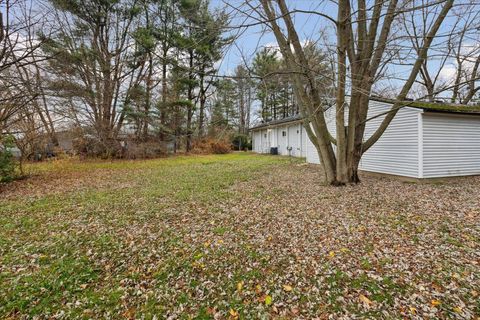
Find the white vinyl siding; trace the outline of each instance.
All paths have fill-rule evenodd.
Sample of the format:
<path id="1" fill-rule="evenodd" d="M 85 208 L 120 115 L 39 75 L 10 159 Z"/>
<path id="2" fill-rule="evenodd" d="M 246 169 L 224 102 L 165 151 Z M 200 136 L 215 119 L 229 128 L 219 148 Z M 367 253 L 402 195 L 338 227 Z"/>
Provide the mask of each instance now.
<path id="1" fill-rule="evenodd" d="M 312 142 L 308 137 L 307 132 L 306 134 L 306 129 L 304 129 L 305 134 L 307 138 L 306 139 L 306 162 L 309 163 L 320 164 L 319 156 L 317 150 Z"/>
<path id="2" fill-rule="evenodd" d="M 259 153 L 265 153 L 269 152 L 269 144 L 267 130 L 257 130 L 252 133 L 252 137 L 253 151 Z"/>
<path id="3" fill-rule="evenodd" d="M 254 131 L 252 135 L 252 148 L 254 152 L 258 153 L 262 153 L 262 132 L 260 131 Z"/>
<path id="4" fill-rule="evenodd" d="M 306 159 L 308 163 L 320 164 L 320 161 L 318 153 L 316 148 L 309 138 L 305 130 L 306 137 L 307 135 Z M 335 114 L 335 108 L 329 108 L 325 113 L 325 118 L 327 123 L 327 127 L 331 135 L 335 137 L 336 133 Z"/>
<path id="5" fill-rule="evenodd" d="M 290 147 L 291 148 L 290 153 L 291 156 L 299 157 L 303 156 L 301 154 L 301 125 L 299 124 L 293 124 L 288 127 L 288 133 L 287 131 L 288 141 L 288 147 Z M 287 153 L 288 155 L 288 150 Z"/>
<path id="6" fill-rule="evenodd" d="M 387 129 L 377 142 L 363 155 L 359 166 L 359 170 L 418 178 L 429 178 L 474 175 L 480 175 L 480 116 L 426 112 L 420 109 L 404 107 L 397 114 Z M 292 147 L 292 156 L 305 157 L 309 163 L 320 163 L 317 150 L 309 139 L 305 129 L 302 124 L 295 122 L 252 131 L 255 152 L 270 153 L 270 147 L 278 147 L 280 155 L 289 155 L 287 147 Z M 368 119 L 380 115 L 368 121 L 365 130 L 365 140 L 369 138 L 379 126 L 392 105 L 387 103 L 371 101 L 369 109 Z M 326 112 L 327 126 L 334 137 L 336 133 L 334 114 L 335 109 L 333 108 Z M 282 136 L 283 131 L 287 131 L 287 136 Z"/>
<path id="7" fill-rule="evenodd" d="M 402 108 L 398 112 L 384 133 L 379 139 L 362 157 L 359 167 L 362 170 L 381 173 L 412 177 L 419 177 L 419 163 L 418 150 L 419 146 L 418 139 L 419 135 L 418 118 L 422 110 L 411 108 Z M 379 102 L 371 101 L 369 107 L 368 119 L 376 115 L 383 114 L 391 108 L 391 105 Z M 367 140 L 378 128 L 386 115 L 382 115 L 367 122 L 365 130 L 364 139 Z"/>
<path id="8" fill-rule="evenodd" d="M 289 155 L 297 157 L 305 157 L 306 153 L 305 149 L 307 136 L 302 124 L 298 122 L 290 124 L 281 125 L 277 127 L 271 127 L 267 129 L 259 129 L 252 131 L 252 137 L 253 151 L 259 153 L 270 153 L 270 147 L 277 147 L 280 155 Z M 289 152 L 288 148 L 292 148 L 290 152 Z M 285 132 L 285 136 L 281 133 Z"/>
<path id="9" fill-rule="evenodd" d="M 287 151 L 288 144 L 288 140 L 287 133 L 288 131 L 286 126 L 281 126 L 277 128 L 278 145 L 277 143 L 278 151 L 279 155 L 288 155 L 288 149 Z"/>
<path id="10" fill-rule="evenodd" d="M 423 172 L 425 178 L 460 176 L 480 174 L 480 116 L 472 115 L 463 115 L 443 114 L 425 113 L 423 116 Z"/>
<path id="11" fill-rule="evenodd" d="M 394 119 L 382 136 L 363 156 L 360 163 L 359 169 L 367 171 L 397 175 L 412 177 L 418 177 L 418 114 L 422 112 L 421 110 L 412 108 L 402 108 L 398 112 Z M 391 104 L 371 101 L 369 105 L 368 119 L 386 112 L 391 108 Z M 379 126 L 386 115 L 382 115 L 368 121 L 365 130 L 365 140 L 369 138 Z M 320 163 L 317 150 L 311 141 L 307 141 L 307 162 L 312 163 Z M 334 107 L 326 112 L 327 125 L 332 136 L 336 136 L 336 129 L 334 115 Z"/>
<path id="12" fill-rule="evenodd" d="M 307 146 L 308 142 L 310 142 L 309 138 L 303 125 L 299 125 L 301 126 L 301 157 L 306 157 L 307 155 Z"/>

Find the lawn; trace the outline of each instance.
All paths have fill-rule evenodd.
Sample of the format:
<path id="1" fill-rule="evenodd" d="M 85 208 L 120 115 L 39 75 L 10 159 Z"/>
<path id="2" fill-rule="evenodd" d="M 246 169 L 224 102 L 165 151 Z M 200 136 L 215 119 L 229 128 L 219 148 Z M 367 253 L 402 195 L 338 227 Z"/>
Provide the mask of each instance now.
<path id="1" fill-rule="evenodd" d="M 142 318 L 146 319 L 277 318 L 346 318 L 478 319 L 480 315 L 480 177 L 472 177 L 431 184 L 402 182 L 397 180 L 364 176 L 362 185 L 338 188 L 322 186 L 319 167 L 288 158 L 235 153 L 230 155 L 180 157 L 143 161 L 57 161 L 29 166 L 33 177 L 0 187 L 0 318 Z"/>

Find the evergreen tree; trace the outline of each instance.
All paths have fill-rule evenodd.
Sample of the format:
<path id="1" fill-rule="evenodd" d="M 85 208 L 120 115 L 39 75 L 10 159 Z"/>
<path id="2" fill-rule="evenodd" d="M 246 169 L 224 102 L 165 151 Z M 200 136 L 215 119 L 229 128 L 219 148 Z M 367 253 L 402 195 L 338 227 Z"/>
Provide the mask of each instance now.
<path id="1" fill-rule="evenodd" d="M 238 113 L 235 107 L 236 101 L 236 97 L 235 84 L 233 80 L 229 79 L 224 79 L 219 81 L 217 85 L 216 98 L 214 102 L 210 124 L 210 129 L 209 131 L 210 135 L 214 135 L 219 131 L 231 130 L 235 124 L 237 119 Z"/>
<path id="2" fill-rule="evenodd" d="M 254 74 L 262 79 L 257 82 L 256 93 L 257 91 L 257 99 L 260 100 L 261 108 L 260 106 L 261 119 L 266 122 L 277 118 L 278 92 L 278 74 L 275 73 L 279 71 L 281 63 L 274 49 L 268 48 L 264 48 L 262 51 L 258 52 L 253 61 L 252 66 Z"/>
<path id="3" fill-rule="evenodd" d="M 191 148 L 191 141 L 194 133 L 193 116 L 198 105 L 198 120 L 197 131 L 198 135 L 203 135 L 203 127 L 205 122 L 206 102 L 209 90 L 213 87 L 215 80 L 214 76 L 217 71 L 216 62 L 220 60 L 223 47 L 231 40 L 223 37 L 224 27 L 228 24 L 227 16 L 222 12 L 216 12 L 212 13 L 209 9 L 209 2 L 202 0 L 184 0 L 180 2 L 180 11 L 187 25 L 180 42 L 185 55 L 184 67 L 187 71 L 185 80 L 184 81 L 187 85 L 187 99 L 192 102 L 191 107 L 187 111 L 187 140 L 186 145 L 187 153 Z"/>

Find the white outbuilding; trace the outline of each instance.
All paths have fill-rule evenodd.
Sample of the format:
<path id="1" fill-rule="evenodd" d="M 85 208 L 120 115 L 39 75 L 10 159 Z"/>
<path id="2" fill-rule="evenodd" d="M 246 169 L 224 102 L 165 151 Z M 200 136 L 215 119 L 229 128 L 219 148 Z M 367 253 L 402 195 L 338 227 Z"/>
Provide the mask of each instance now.
<path id="1" fill-rule="evenodd" d="M 439 103 L 414 102 L 408 101 L 399 111 L 383 135 L 363 156 L 358 169 L 365 171 L 416 178 L 432 178 L 476 175 L 480 175 L 480 109 L 476 107 L 454 105 Z M 313 144 L 309 139 L 300 116 L 295 116 L 283 119 L 260 124 L 251 129 L 252 137 L 253 151 L 259 153 L 271 153 L 272 148 L 277 148 L 278 154 L 297 157 L 305 157 L 307 162 L 319 164 L 318 154 Z M 386 99 L 372 98 L 370 101 L 368 119 L 365 132 L 365 139 L 369 138 L 378 127 L 388 111 L 392 106 L 392 102 Z M 335 136 L 335 120 L 332 107 L 326 114 L 328 127 L 332 135 Z"/>

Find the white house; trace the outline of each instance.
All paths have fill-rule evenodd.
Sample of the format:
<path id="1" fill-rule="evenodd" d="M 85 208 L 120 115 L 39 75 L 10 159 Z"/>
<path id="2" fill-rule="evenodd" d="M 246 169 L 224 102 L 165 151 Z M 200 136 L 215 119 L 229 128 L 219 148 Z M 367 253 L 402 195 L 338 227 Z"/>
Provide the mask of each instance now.
<path id="1" fill-rule="evenodd" d="M 480 175 L 480 108 L 439 103 L 412 102 L 408 101 L 399 111 L 383 135 L 363 156 L 360 163 L 359 170 L 417 178 L 431 178 L 476 175 Z M 251 129 L 252 135 L 253 151 L 260 153 L 270 153 L 271 148 L 278 148 L 279 155 L 289 155 L 297 157 L 305 157 L 308 163 L 319 163 L 318 153 L 302 125 L 302 119 L 298 116 L 292 117 L 261 124 Z M 379 125 L 392 105 L 391 101 L 385 99 L 374 98 L 370 100 L 368 119 L 380 115 L 366 122 L 365 139 L 372 135 Z M 328 127 L 332 135 L 335 136 L 335 120 L 332 107 L 326 114 Z"/>

